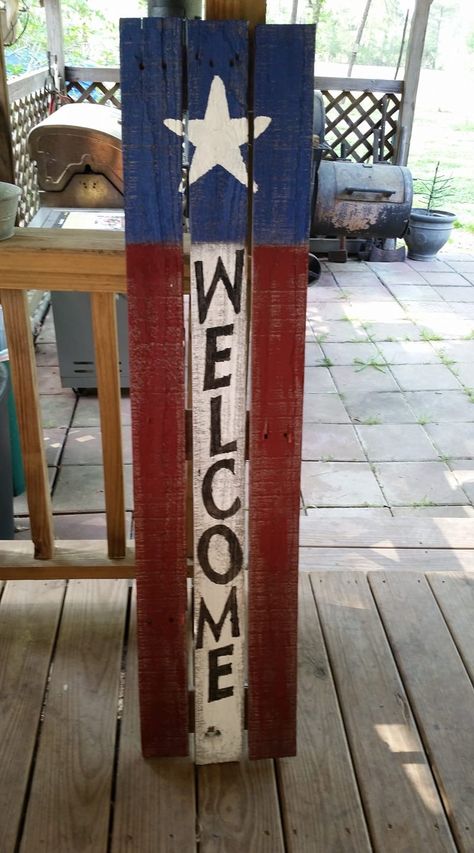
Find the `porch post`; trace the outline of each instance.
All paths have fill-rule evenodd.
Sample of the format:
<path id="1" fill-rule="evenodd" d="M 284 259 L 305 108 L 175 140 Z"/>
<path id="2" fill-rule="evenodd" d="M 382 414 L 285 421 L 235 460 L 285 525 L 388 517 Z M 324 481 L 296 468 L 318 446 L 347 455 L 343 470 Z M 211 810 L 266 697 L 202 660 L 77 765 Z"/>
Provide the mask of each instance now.
<path id="1" fill-rule="evenodd" d="M 10 107 L 6 73 L 6 67 L 5 58 L 2 41 L 0 39 L 0 181 L 14 183 L 14 166 L 11 133 L 10 116 Z"/>
<path id="2" fill-rule="evenodd" d="M 63 87 L 65 79 L 64 39 L 61 9 L 61 0 L 43 0 L 43 5 L 45 10 L 48 45 L 48 50 L 51 55 L 51 64 L 56 66 L 56 70 L 57 78 L 56 82 L 59 89 Z"/>
<path id="3" fill-rule="evenodd" d="M 405 64 L 403 104 L 399 124 L 400 128 L 406 128 L 403 157 L 399 164 L 406 165 L 408 157 L 413 126 L 415 107 L 427 27 L 432 0 L 417 0 L 412 20 Z M 400 136 L 398 143 L 400 145 Z"/>

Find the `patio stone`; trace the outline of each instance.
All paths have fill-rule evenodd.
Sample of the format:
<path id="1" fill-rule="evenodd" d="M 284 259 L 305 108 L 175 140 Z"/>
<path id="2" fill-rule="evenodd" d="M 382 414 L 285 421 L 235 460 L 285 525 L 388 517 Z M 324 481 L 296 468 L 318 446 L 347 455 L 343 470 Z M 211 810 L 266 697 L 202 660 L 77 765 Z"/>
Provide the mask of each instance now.
<path id="1" fill-rule="evenodd" d="M 28 515 L 28 505 L 26 491 L 20 495 L 14 498 L 14 512 L 15 516 Z M 51 491 L 55 477 L 57 473 L 57 468 L 52 466 L 47 468 L 48 472 L 48 479 Z"/>
<path id="2" fill-rule="evenodd" d="M 425 276 L 425 272 L 429 271 L 436 272 L 445 270 L 449 270 L 449 268 L 443 261 L 436 259 L 429 261 L 418 261 L 413 259 L 407 258 L 405 262 L 406 264 L 416 271 L 421 272 L 424 278 Z"/>
<path id="3" fill-rule="evenodd" d="M 449 270 L 445 268 L 443 271 L 424 271 L 422 274 L 428 283 L 434 286 L 464 286 L 466 282 L 464 278 L 458 273 Z"/>
<path id="4" fill-rule="evenodd" d="M 78 404 L 74 415 L 73 424 L 74 427 L 91 427 L 100 425 L 98 397 L 87 396 L 78 398 Z M 131 422 L 130 401 L 129 397 L 122 396 L 121 401 L 121 417 L 123 426 L 130 426 Z M 313 346 L 312 344 L 307 346 Z"/>
<path id="5" fill-rule="evenodd" d="M 367 424 L 373 422 L 389 424 L 408 423 L 415 423 L 417 418 L 406 402 L 405 397 L 399 390 L 395 392 L 370 392 L 366 394 L 350 396 L 346 395 L 345 404 L 352 421 L 359 424 Z"/>
<path id="6" fill-rule="evenodd" d="M 363 322 L 378 322 L 382 318 L 388 322 L 394 322 L 407 319 L 406 313 L 403 307 L 394 300 L 387 302 L 383 301 L 365 302 L 356 302 L 355 300 L 347 304 L 346 308 L 347 314 L 350 318 L 361 320 Z"/>
<path id="7" fill-rule="evenodd" d="M 341 272 L 348 272 L 357 274 L 357 273 L 369 271 L 369 266 L 366 262 L 353 259 L 350 259 L 343 263 L 332 261 L 326 261 L 326 267 L 334 273 Z"/>
<path id="8" fill-rule="evenodd" d="M 55 466 L 58 464 L 60 455 L 62 451 L 63 445 L 66 438 L 66 428 L 51 429 L 43 430 L 43 436 L 47 462 L 48 466 Z"/>
<path id="9" fill-rule="evenodd" d="M 420 425 L 416 424 L 384 424 L 382 425 L 357 425 L 357 431 L 370 461 L 410 461 L 437 460 L 440 456 Z"/>
<path id="10" fill-rule="evenodd" d="M 427 364 L 413 365 L 391 365 L 391 371 L 402 390 L 426 390 L 459 389 L 459 382 L 451 371 L 445 366 L 441 364 Z"/>
<path id="11" fill-rule="evenodd" d="M 316 366 L 320 363 L 323 358 L 323 353 L 319 344 L 315 342 L 306 343 L 305 350 L 305 366 Z"/>
<path id="12" fill-rule="evenodd" d="M 429 342 L 421 341 L 403 341 L 401 342 L 378 342 L 377 346 L 388 364 L 411 364 L 415 365 L 424 364 L 439 364 L 439 356 Z"/>
<path id="13" fill-rule="evenodd" d="M 325 356 L 330 359 L 333 365 L 352 365 L 355 358 L 366 360 L 379 357 L 378 351 L 374 344 L 368 341 L 362 341 L 359 343 L 322 343 L 322 348 Z"/>
<path id="14" fill-rule="evenodd" d="M 404 263 L 399 266 L 395 264 L 380 264 L 378 269 L 376 270 L 377 274 L 383 283 L 387 285 L 395 284 L 418 285 L 425 285 L 422 275 Z"/>
<path id="15" fill-rule="evenodd" d="M 474 405 L 463 391 L 447 391 L 421 391 L 405 392 L 406 400 L 413 409 L 418 419 L 423 418 L 428 422 L 443 423 L 474 422 Z"/>
<path id="16" fill-rule="evenodd" d="M 384 506 L 385 500 L 374 475 L 368 463 L 334 462 L 302 462 L 302 491 L 306 507 L 315 506 L 362 506 L 366 504 Z"/>
<path id="17" fill-rule="evenodd" d="M 336 392 L 336 388 L 329 369 L 325 367 L 311 367 L 305 367 L 304 390 L 306 394 L 319 393 L 327 393 Z"/>
<path id="18" fill-rule="evenodd" d="M 103 474 L 103 467 L 98 465 L 69 465 L 61 468 L 55 486 L 53 498 L 53 511 L 62 513 L 87 512 L 100 512 L 105 510 Z M 125 502 L 127 511 L 133 509 L 132 465 L 124 465 L 125 491 Z"/>
<path id="19" fill-rule="evenodd" d="M 44 366 L 57 366 L 59 362 L 56 343 L 41 343 L 35 345 L 35 358 L 37 367 Z"/>
<path id="20" fill-rule="evenodd" d="M 470 285 L 465 287 L 436 287 L 435 289 L 440 296 L 447 301 L 454 302 L 466 302 L 470 303 L 474 302 L 474 287 Z"/>
<path id="21" fill-rule="evenodd" d="M 470 273 L 474 274 L 474 260 L 449 260 L 449 257 L 446 257 L 445 259 L 450 268 L 457 272 L 462 273 Z"/>
<path id="22" fill-rule="evenodd" d="M 408 320 L 396 322 L 375 322 L 371 323 L 368 330 L 369 338 L 375 341 L 390 341 L 394 342 L 399 341 L 412 340 L 416 341 L 420 339 L 420 331 L 414 323 Z"/>
<path id="23" fill-rule="evenodd" d="M 426 301 L 431 302 L 436 301 L 441 298 L 437 291 L 425 282 L 423 282 L 423 285 L 395 284 L 391 283 L 386 285 L 395 298 L 401 302 L 415 301 L 420 302 Z"/>
<path id="24" fill-rule="evenodd" d="M 394 516 L 411 516 L 446 517 L 458 518 L 467 517 L 474 517 L 474 508 L 470 505 L 463 505 L 441 506 L 436 505 L 431 507 L 393 506 L 391 509 Z"/>
<path id="25" fill-rule="evenodd" d="M 384 506 L 378 507 L 309 507 L 305 510 L 305 514 L 309 517 L 313 516 L 320 517 L 333 518 L 335 523 L 342 523 L 345 517 L 358 517 L 363 518 L 382 517 L 391 518 L 392 514 L 389 508 Z"/>
<path id="26" fill-rule="evenodd" d="M 455 372 L 457 377 L 461 384 L 467 388 L 472 389 L 474 388 L 474 363 L 457 362 L 453 365 L 453 369 Z"/>
<path id="27" fill-rule="evenodd" d="M 347 319 L 346 306 L 343 300 L 339 302 L 332 302 L 318 303 L 315 307 L 321 319 L 332 320 L 342 320 Z"/>
<path id="28" fill-rule="evenodd" d="M 59 372 L 59 367 L 53 366 L 41 366 L 37 368 L 38 388 L 40 394 L 49 394 L 62 395 L 67 398 L 69 397 L 75 400 L 75 395 L 71 388 L 63 388 L 61 384 L 61 380 Z"/>
<path id="29" fill-rule="evenodd" d="M 351 271 L 334 271 L 334 276 L 337 283 L 344 289 L 349 286 L 361 286 L 379 284 L 379 280 L 374 272 L 368 269 L 365 269 L 359 272 L 355 270 Z"/>
<path id="30" fill-rule="evenodd" d="M 365 393 L 373 391 L 397 391 L 398 388 L 387 367 L 378 369 L 371 366 L 363 366 L 359 364 L 355 364 L 352 366 L 337 366 L 331 367 L 331 372 L 337 387 L 340 392 L 351 394 Z M 377 364 L 384 364 L 383 359 L 379 357 Z"/>
<path id="31" fill-rule="evenodd" d="M 461 487 L 468 497 L 469 501 L 474 502 L 474 459 L 456 459 L 454 460 L 450 460 L 449 465 L 454 476 Z"/>
<path id="32" fill-rule="evenodd" d="M 314 329 L 317 336 L 321 336 L 317 340 L 321 343 L 335 343 L 361 341 L 367 341 L 367 331 L 356 321 L 352 322 L 347 320 L 345 321 L 323 321 L 313 322 Z"/>
<path id="33" fill-rule="evenodd" d="M 63 465 L 102 465 L 102 446 L 100 429 L 96 427 L 89 428 L 73 428 L 69 431 L 66 442 L 62 462 Z M 129 465 L 132 461 L 131 434 L 131 427 L 123 427 L 122 434 L 123 462 Z"/>
<path id="34" fill-rule="evenodd" d="M 365 455 L 352 425 L 340 424 L 311 425 L 305 424 L 303 428 L 303 438 L 302 459 L 312 461 L 366 461 Z"/>
<path id="35" fill-rule="evenodd" d="M 382 284 L 364 285 L 358 286 L 353 282 L 350 286 L 346 286 L 342 292 L 351 302 L 388 302 L 392 301 L 392 296 L 386 288 Z"/>
<path id="36" fill-rule="evenodd" d="M 439 451 L 440 455 L 453 458 L 458 457 L 474 457 L 474 423 L 430 423 L 424 427 Z"/>
<path id="37" fill-rule="evenodd" d="M 314 303 L 337 302 L 344 298 L 341 288 L 334 282 L 330 284 L 322 284 L 320 280 L 308 290 L 308 302 Z"/>
<path id="38" fill-rule="evenodd" d="M 75 396 L 51 395 L 40 395 L 40 405 L 43 428 L 68 427 L 70 424 L 76 402 Z"/>
<path id="39" fill-rule="evenodd" d="M 338 394 L 336 393 L 312 393 L 305 396 L 304 400 L 303 415 L 303 419 L 305 423 L 320 423 L 324 424 L 335 423 L 350 423 L 349 418 L 345 408 Z"/>
<path id="40" fill-rule="evenodd" d="M 56 337 L 52 310 L 50 309 L 47 316 L 44 321 L 40 331 L 35 341 L 39 344 L 50 343 L 56 343 Z"/>
<path id="41" fill-rule="evenodd" d="M 377 463 L 375 467 L 378 480 L 389 504 L 394 505 L 425 504 L 429 503 L 435 505 L 466 504 L 466 497 L 452 471 L 443 463 L 439 461 L 426 461 L 424 462 L 385 462 Z"/>
<path id="42" fill-rule="evenodd" d="M 468 272 L 463 273 L 463 279 L 467 280 L 470 284 L 474 284 L 474 270 L 472 273 L 468 273 Z"/>

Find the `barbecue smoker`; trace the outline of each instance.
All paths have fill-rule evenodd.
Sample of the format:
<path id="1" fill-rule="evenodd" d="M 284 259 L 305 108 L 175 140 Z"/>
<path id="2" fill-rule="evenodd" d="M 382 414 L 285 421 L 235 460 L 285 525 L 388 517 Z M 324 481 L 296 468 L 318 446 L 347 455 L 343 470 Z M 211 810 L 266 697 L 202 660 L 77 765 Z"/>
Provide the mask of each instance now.
<path id="1" fill-rule="evenodd" d="M 408 226 L 413 194 L 411 172 L 405 167 L 390 164 L 384 161 L 370 164 L 362 164 L 343 159 L 322 159 L 323 153 L 332 150 L 324 141 L 325 115 L 321 92 L 315 92 L 313 129 L 314 135 L 311 234 L 311 250 L 325 253 L 331 250 L 331 242 L 337 246 L 341 241 L 327 238 L 349 238 L 353 249 L 363 241 L 379 238 L 394 238 L 403 236 Z"/>
<path id="2" fill-rule="evenodd" d="M 41 209 L 29 225 L 36 227 L 107 228 L 123 229 L 123 180 L 120 111 L 109 107 L 87 103 L 65 105 L 31 130 L 28 141 L 30 157 L 36 161 Z M 81 389 L 97 388 L 89 294 L 53 292 L 51 296 L 57 341 L 62 386 Z M 119 342 L 121 385 L 126 389 L 129 385 L 127 317 L 127 298 L 121 295 L 117 297 L 117 315 Z"/>

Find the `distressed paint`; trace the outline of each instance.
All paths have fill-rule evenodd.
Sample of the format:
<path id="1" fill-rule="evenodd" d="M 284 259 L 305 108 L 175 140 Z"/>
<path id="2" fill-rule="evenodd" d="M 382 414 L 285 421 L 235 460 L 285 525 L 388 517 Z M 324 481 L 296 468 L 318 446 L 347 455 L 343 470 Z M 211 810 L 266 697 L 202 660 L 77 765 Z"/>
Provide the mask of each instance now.
<path id="1" fill-rule="evenodd" d="M 182 34 L 180 20 L 151 18 L 142 20 L 126 19 L 121 22 L 121 63 L 127 271 L 129 308 L 131 393 L 134 464 L 134 481 L 140 710 L 143 754 L 148 757 L 188 754 L 188 698 L 186 640 L 187 577 L 185 543 L 185 433 L 183 285 L 181 171 L 181 140 L 165 128 L 164 119 L 182 114 Z"/>
<path id="2" fill-rule="evenodd" d="M 244 552 L 244 503 L 247 341 L 246 255 L 245 238 L 247 223 L 247 28 L 242 22 L 191 22 L 188 33 L 189 91 L 188 96 L 191 151 L 190 182 L 192 381 L 193 394 L 194 596 L 195 752 L 197 764 L 239 760 L 243 754 L 245 625 L 243 556 Z"/>
<path id="3" fill-rule="evenodd" d="M 260 189 L 254 197 L 253 226 L 252 309 L 249 525 L 249 685 L 248 708 L 249 752 L 251 758 L 277 757 L 296 754 L 296 723 L 298 540 L 305 325 L 311 160 L 314 56 L 314 27 L 277 25 L 256 28 L 254 111 L 259 115 L 271 115 L 272 123 L 254 147 L 254 177 Z"/>

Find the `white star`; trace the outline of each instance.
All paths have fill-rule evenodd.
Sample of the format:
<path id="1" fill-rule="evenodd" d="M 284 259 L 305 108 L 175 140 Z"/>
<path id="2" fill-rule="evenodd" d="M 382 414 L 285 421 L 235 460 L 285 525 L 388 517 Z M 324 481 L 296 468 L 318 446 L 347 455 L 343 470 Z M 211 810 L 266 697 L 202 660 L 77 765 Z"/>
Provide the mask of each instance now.
<path id="1" fill-rule="evenodd" d="M 195 149 L 190 168 L 189 179 L 190 185 L 219 165 L 235 177 L 238 181 L 247 186 L 248 179 L 247 168 L 240 151 L 240 146 L 248 142 L 248 118 L 230 118 L 225 86 L 221 78 L 216 75 L 211 85 L 204 119 L 191 119 L 188 124 L 188 136 Z M 268 128 L 272 118 L 265 116 L 259 116 L 254 118 L 254 139 L 258 137 Z M 178 135 L 183 135 L 183 125 L 179 119 L 167 119 L 163 122 L 168 129 Z M 254 193 L 259 189 L 254 181 L 253 188 Z"/>

